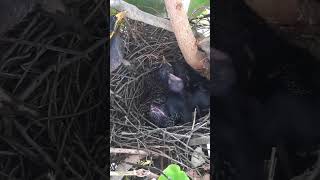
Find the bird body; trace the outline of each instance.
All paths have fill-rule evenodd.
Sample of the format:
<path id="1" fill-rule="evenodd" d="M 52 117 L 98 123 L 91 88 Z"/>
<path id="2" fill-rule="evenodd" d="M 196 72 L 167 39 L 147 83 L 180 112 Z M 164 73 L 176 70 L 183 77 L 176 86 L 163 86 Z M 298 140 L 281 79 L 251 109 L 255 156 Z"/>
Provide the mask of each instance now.
<path id="1" fill-rule="evenodd" d="M 160 104 L 152 103 L 151 106 L 151 111 L 150 115 L 151 119 L 155 124 L 160 123 L 157 127 L 165 127 L 167 124 L 172 126 L 178 124 L 190 122 L 192 121 L 192 115 L 195 108 L 199 108 L 199 112 L 203 109 L 208 109 L 210 103 L 210 99 L 209 92 L 204 87 L 199 84 L 193 87 L 190 86 L 190 81 L 188 76 L 189 72 L 185 65 L 181 63 L 174 63 L 172 66 L 168 64 L 163 64 L 157 72 L 158 76 L 156 76 L 160 82 L 159 84 L 165 88 L 165 93 L 162 94 L 164 100 Z M 154 109 L 162 109 L 161 117 Z M 159 118 L 163 118 L 160 121 Z"/>

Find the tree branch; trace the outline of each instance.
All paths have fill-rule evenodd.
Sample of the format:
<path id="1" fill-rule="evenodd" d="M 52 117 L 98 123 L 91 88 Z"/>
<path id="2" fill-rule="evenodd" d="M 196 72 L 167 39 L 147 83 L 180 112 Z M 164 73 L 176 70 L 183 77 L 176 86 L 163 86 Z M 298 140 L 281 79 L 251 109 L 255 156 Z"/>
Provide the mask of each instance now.
<path id="1" fill-rule="evenodd" d="M 175 34 L 178 44 L 185 59 L 188 64 L 194 69 L 198 71 L 204 76 L 210 79 L 209 66 L 208 68 L 205 64 L 208 59 L 203 52 L 199 51 L 198 48 L 196 38 L 195 38 L 193 33 L 189 24 L 188 18 L 186 13 L 182 7 L 182 1 L 180 0 L 165 0 L 165 5 L 169 16 L 173 31 Z"/>
<path id="2" fill-rule="evenodd" d="M 169 20 L 152 15 L 148 13 L 144 12 L 140 10 L 135 6 L 123 1 L 124 0 L 110 0 L 110 7 L 117 9 L 119 11 L 127 11 L 126 16 L 131 19 L 134 20 L 138 21 L 143 22 L 150 25 L 165 29 L 172 32 L 173 31 Z"/>

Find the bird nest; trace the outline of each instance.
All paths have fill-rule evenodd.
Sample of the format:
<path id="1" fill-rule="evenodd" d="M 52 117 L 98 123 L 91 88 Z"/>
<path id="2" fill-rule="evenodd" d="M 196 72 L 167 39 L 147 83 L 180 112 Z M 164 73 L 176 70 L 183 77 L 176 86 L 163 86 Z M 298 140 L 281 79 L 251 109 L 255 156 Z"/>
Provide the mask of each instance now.
<path id="1" fill-rule="evenodd" d="M 147 159 L 151 160 L 160 160 L 161 165 L 157 167 L 163 170 L 168 163 L 175 163 L 188 170 L 193 169 L 200 170 L 192 167 L 191 156 L 197 146 L 201 146 L 201 144 L 194 143 L 197 137 L 205 141 L 203 144 L 208 144 L 208 138 L 210 134 L 210 113 L 189 123 L 172 127 L 163 128 L 159 128 L 150 122 L 148 114 L 151 100 L 155 98 L 161 90 L 160 86 L 155 80 L 155 70 L 159 68 L 164 61 L 169 62 L 185 62 L 179 48 L 174 33 L 136 21 L 126 20 L 125 25 L 120 34 L 124 43 L 124 59 L 129 62 L 121 65 L 118 69 L 111 73 L 110 80 L 110 144 L 112 148 L 133 149 L 137 149 L 142 150 L 147 153 Z M 206 146 L 203 149 L 204 154 L 202 155 L 206 165 L 210 164 Z M 111 155 L 111 162 L 118 162 L 123 161 L 116 156 Z"/>

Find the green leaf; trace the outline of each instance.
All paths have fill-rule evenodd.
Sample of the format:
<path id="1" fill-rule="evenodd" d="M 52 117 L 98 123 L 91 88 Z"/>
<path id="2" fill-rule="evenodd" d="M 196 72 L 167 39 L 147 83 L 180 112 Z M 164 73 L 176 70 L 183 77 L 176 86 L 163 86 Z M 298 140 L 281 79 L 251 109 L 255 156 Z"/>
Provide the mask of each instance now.
<path id="1" fill-rule="evenodd" d="M 136 6 L 141 10 L 160 17 L 167 17 L 167 14 L 165 5 L 164 0 L 125 0 L 126 2 Z M 204 9 L 200 9 L 203 7 L 210 7 L 210 0 L 190 0 L 190 2 L 188 10 L 188 17 L 195 17 L 199 15 L 203 12 Z"/>
<path id="2" fill-rule="evenodd" d="M 167 17 L 167 15 L 164 0 L 125 0 L 126 2 L 136 6 L 141 10 L 148 13 L 161 17 Z"/>
<path id="3" fill-rule="evenodd" d="M 111 8 L 110 12 L 110 16 L 115 15 L 117 14 L 117 10 L 113 8 Z"/>
<path id="4" fill-rule="evenodd" d="M 190 3 L 188 11 L 188 17 L 196 17 L 202 14 L 204 10 L 204 9 L 201 8 L 206 7 L 210 7 L 210 0 L 190 0 Z"/>
<path id="5" fill-rule="evenodd" d="M 189 180 L 189 178 L 184 171 L 182 171 L 178 165 L 174 164 L 170 164 L 163 172 L 167 177 L 169 177 L 170 180 Z M 160 180 L 169 180 L 163 175 L 162 175 L 157 179 Z"/>

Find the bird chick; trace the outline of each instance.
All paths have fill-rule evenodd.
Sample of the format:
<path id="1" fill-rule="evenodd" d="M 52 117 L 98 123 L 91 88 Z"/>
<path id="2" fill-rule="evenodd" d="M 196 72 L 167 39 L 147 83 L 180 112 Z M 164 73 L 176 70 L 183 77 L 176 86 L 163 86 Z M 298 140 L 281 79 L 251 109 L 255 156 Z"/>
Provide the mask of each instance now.
<path id="1" fill-rule="evenodd" d="M 172 92 L 179 93 L 183 93 L 184 91 L 184 83 L 182 79 L 170 73 L 169 74 L 168 82 L 169 90 L 171 90 Z"/>
<path id="2" fill-rule="evenodd" d="M 149 114 L 152 121 L 155 125 L 161 128 L 169 127 L 174 125 L 174 121 L 169 117 L 169 113 L 167 109 L 164 104 L 158 104 L 152 103 L 154 104 L 151 104 L 150 112 Z"/>
<path id="3" fill-rule="evenodd" d="M 209 109 L 210 105 L 210 95 L 209 90 L 202 86 L 198 86 L 197 89 L 194 89 L 189 98 L 190 98 L 190 102 L 193 110 L 196 109 L 197 109 L 197 113 L 198 117 L 201 117 L 207 113 Z"/>
<path id="4" fill-rule="evenodd" d="M 192 112 L 190 109 L 190 104 L 188 104 L 188 98 L 185 91 L 184 82 L 181 78 L 173 74 L 173 67 L 167 64 L 165 64 L 158 70 L 158 77 L 161 83 L 165 88 L 165 92 L 161 96 L 162 99 L 165 99 L 162 102 L 155 99 L 150 107 L 150 115 L 151 121 L 160 127 L 169 127 L 181 122 L 186 122 L 191 120 Z"/>
<path id="5" fill-rule="evenodd" d="M 181 93 L 169 92 L 167 100 L 165 104 L 166 109 L 167 108 L 169 115 L 169 116 L 175 124 L 177 124 L 189 122 L 192 120 L 192 107 L 188 100 L 189 100 L 187 95 L 183 93 Z"/>
<path id="6" fill-rule="evenodd" d="M 161 84 L 166 90 L 178 93 L 182 92 L 184 88 L 184 80 L 179 77 L 173 74 L 174 72 L 172 71 L 174 71 L 172 66 L 168 64 L 163 64 L 161 68 L 159 70 L 157 74 L 159 75 L 158 78 L 159 79 Z"/>

